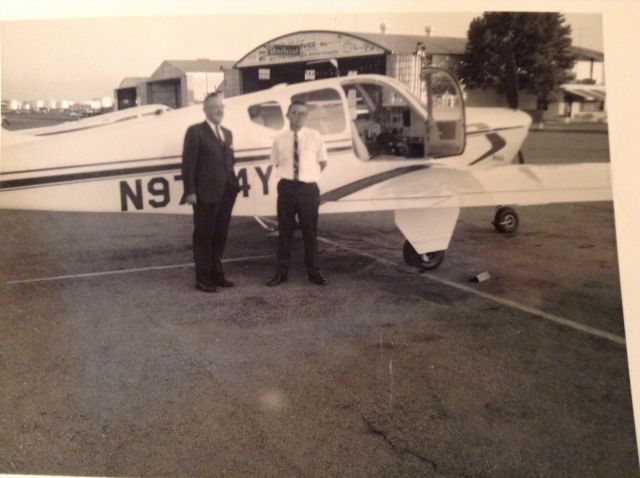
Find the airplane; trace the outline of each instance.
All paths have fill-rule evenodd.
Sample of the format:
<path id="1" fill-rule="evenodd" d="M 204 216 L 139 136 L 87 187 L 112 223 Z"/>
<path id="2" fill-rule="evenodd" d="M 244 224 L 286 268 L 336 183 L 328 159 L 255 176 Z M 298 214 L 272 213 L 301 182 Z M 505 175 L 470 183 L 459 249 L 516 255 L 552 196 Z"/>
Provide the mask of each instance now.
<path id="1" fill-rule="evenodd" d="M 447 70 L 429 67 L 422 72 L 424 94 L 418 99 L 405 84 L 384 75 L 367 74 L 337 77 L 281 86 L 225 99 L 224 125 L 234 133 L 235 169 L 241 188 L 232 214 L 258 218 L 276 215 L 276 179 L 269 157 L 273 137 L 288 126 L 285 113 L 292 99 L 306 102 L 309 111 L 306 126 L 320 131 L 327 147 L 328 161 L 320 180 L 320 213 L 348 213 L 370 211 L 394 211 L 395 222 L 404 237 L 403 258 L 408 265 L 429 271 L 441 266 L 462 207 L 497 206 L 493 222 L 498 232 L 513 233 L 520 222 L 513 206 L 564 202 L 603 201 L 612 199 L 609 164 L 591 163 L 544 165 L 519 164 L 516 159 L 532 121 L 527 113 L 507 108 L 465 107 L 460 86 Z M 186 127 L 205 120 L 200 104 L 148 116 L 74 131 L 65 130 L 39 136 L 23 132 L 20 141 L 11 140 L 15 133 L 3 131 L 0 170 L 0 208 L 69 211 L 167 213 L 191 214 L 191 208 L 182 202 L 181 154 Z"/>

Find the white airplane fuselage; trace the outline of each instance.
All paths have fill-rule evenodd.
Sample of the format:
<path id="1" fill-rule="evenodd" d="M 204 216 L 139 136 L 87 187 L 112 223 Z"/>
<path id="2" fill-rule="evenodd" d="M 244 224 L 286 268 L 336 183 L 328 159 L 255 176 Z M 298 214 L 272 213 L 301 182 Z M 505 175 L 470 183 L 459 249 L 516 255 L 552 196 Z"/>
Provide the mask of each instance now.
<path id="1" fill-rule="evenodd" d="M 181 157 L 184 135 L 188 126 L 205 120 L 201 104 L 156 115 L 84 129 L 29 137 L 22 134 L 19 142 L 4 141 L 0 166 L 0 208 L 81 211 L 168 213 L 191 213 L 191 207 L 180 202 L 182 196 Z M 241 187 L 234 210 L 234 215 L 246 216 L 275 215 L 277 174 L 271 164 L 269 156 L 273 137 L 288 126 L 286 119 L 279 129 L 272 129 L 252 121 L 249 114 L 250 106 L 266 102 L 278 104 L 285 113 L 292 96 L 316 88 L 334 88 L 344 106 L 344 128 L 323 135 L 328 151 L 328 163 L 319 182 L 322 199 L 321 212 L 341 212 L 403 208 L 403 191 L 381 191 L 388 179 L 401 176 L 405 179 L 427 167 L 478 168 L 510 163 L 525 140 L 530 122 L 529 116 L 517 111 L 495 108 L 466 108 L 466 146 L 461 154 L 437 159 L 427 156 L 407 158 L 397 155 L 381 154 L 370 160 L 361 159 L 355 154 L 347 97 L 341 83 L 349 78 L 337 78 L 282 87 L 226 99 L 223 124 L 233 132 L 237 174 Z M 357 79 L 386 83 L 404 94 L 422 130 L 427 119 L 427 110 L 396 81 L 386 77 L 363 75 Z M 366 206 L 367 199 L 382 193 L 388 200 Z"/>
<path id="2" fill-rule="evenodd" d="M 236 162 L 235 171 L 241 188 L 232 213 L 237 216 L 276 216 L 276 185 L 279 177 L 269 158 L 274 136 L 288 127 L 285 115 L 291 100 L 305 100 L 309 114 L 306 124 L 322 133 L 329 157 L 320 179 L 320 213 L 355 212 L 393 210 L 396 224 L 406 239 L 403 253 L 406 263 L 428 269 L 438 268 L 448 247 L 462 207 L 544 204 L 562 202 L 611 200 L 609 163 L 551 165 L 512 164 L 527 134 L 532 119 L 523 112 L 501 108 L 464 108 L 461 91 L 449 73 L 435 68 L 424 71 L 425 98 L 417 99 L 404 85 L 388 77 L 376 75 L 355 75 L 284 86 L 226 99 L 223 124 L 232 131 Z M 20 137 L 4 131 L 0 167 L 0 208 L 98 212 L 191 213 L 191 207 L 182 203 L 181 157 L 185 132 L 190 125 L 204 121 L 202 107 L 198 105 L 81 129 L 65 126 L 45 131 L 21 131 Z M 493 225 L 501 232 L 514 232 L 518 217 L 511 208 L 499 207 Z"/>

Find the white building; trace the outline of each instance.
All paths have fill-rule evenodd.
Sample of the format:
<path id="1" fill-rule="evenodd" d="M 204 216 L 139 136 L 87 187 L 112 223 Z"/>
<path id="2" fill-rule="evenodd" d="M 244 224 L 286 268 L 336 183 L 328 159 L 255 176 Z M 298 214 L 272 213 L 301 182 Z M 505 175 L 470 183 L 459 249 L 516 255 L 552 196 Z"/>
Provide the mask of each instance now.
<path id="1" fill-rule="evenodd" d="M 607 120 L 604 62 L 604 55 L 600 52 L 583 48 L 573 47 L 578 58 L 573 70 L 575 78 L 572 82 L 562 85 L 556 96 L 556 101 L 549 105 L 543 119 L 561 119 L 565 121 L 579 121 L 602 122 Z"/>

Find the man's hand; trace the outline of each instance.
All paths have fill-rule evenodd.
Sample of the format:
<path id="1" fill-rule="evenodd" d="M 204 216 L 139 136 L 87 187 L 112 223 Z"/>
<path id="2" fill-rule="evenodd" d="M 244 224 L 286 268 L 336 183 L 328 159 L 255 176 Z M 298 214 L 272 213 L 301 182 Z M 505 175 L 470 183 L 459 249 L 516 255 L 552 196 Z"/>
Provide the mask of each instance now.
<path id="1" fill-rule="evenodd" d="M 197 194 L 193 193 L 185 196 L 185 202 L 190 205 L 193 205 L 197 203 L 196 195 Z"/>

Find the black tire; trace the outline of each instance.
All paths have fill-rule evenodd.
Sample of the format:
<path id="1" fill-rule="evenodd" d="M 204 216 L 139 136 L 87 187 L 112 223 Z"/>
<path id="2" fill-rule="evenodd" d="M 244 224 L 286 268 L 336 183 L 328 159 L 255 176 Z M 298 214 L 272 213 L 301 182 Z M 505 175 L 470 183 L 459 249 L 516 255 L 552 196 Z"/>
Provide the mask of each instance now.
<path id="1" fill-rule="evenodd" d="M 403 248 L 403 257 L 406 264 L 413 267 L 417 267 L 423 270 L 433 270 L 439 267 L 444 260 L 445 252 L 444 250 L 420 254 L 414 248 L 409 241 L 405 241 Z"/>
<path id="2" fill-rule="evenodd" d="M 508 207 L 499 207 L 496 212 L 494 217 L 493 224 L 496 230 L 500 233 L 510 234 L 515 232 L 519 225 L 519 219 L 517 213 L 512 208 Z"/>

